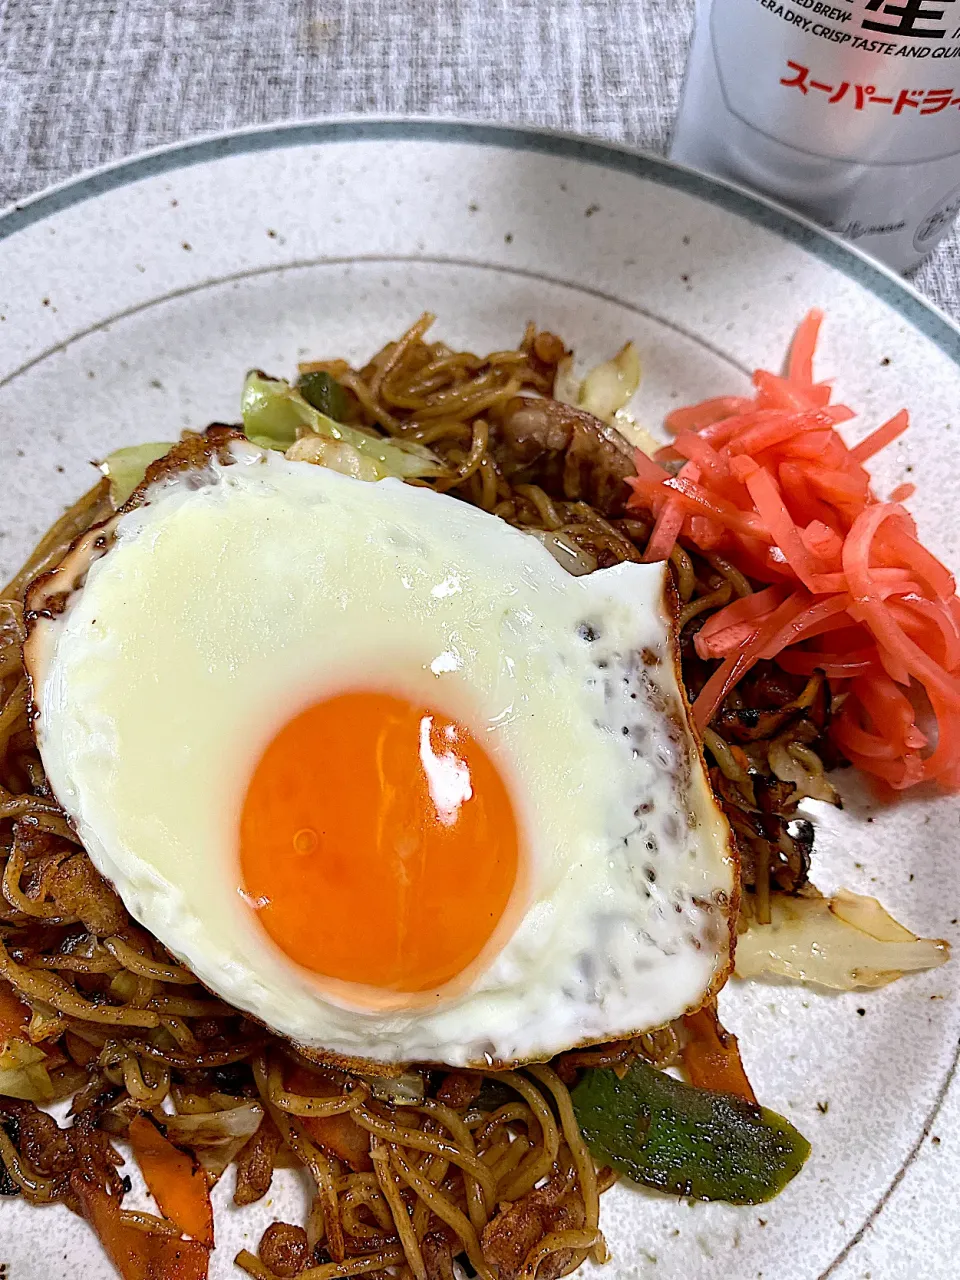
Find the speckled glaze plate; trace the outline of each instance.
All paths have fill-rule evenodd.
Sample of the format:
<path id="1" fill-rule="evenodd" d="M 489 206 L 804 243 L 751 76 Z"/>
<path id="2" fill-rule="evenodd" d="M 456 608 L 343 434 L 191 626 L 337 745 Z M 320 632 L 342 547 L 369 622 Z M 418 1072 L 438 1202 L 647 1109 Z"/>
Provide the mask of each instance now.
<path id="1" fill-rule="evenodd" d="M 454 345 L 490 349 L 514 344 L 528 318 L 565 336 L 584 367 L 633 337 L 643 353 L 645 375 L 632 409 L 655 432 L 672 404 L 743 388 L 753 366 L 778 364 L 797 320 L 814 303 L 828 312 L 817 372 L 835 377 L 839 397 L 864 411 L 849 429 L 854 438 L 906 403 L 915 426 L 875 467 L 881 493 L 909 475 L 919 488 L 912 505 L 929 546 L 960 566 L 960 524 L 955 513 L 960 481 L 960 330 L 889 273 L 812 227 L 740 191 L 625 149 L 543 133 L 441 122 L 352 120 L 274 127 L 191 143 L 122 163 L 54 189 L 0 217 L 0 445 L 4 477 L 0 557 L 6 575 L 63 507 L 92 482 L 89 461 L 122 444 L 172 437 L 180 428 L 236 418 L 242 375 L 250 365 L 286 373 L 305 352 L 363 357 L 428 308 L 439 315 L 435 331 Z M 778 1200 L 759 1209 L 690 1204 L 619 1186 L 603 1201 L 603 1222 L 614 1258 L 604 1274 L 631 1280 L 948 1280 L 960 1256 L 960 1083 L 955 1083 L 960 1007 L 955 964 L 872 993 L 834 995 L 785 984 L 730 983 L 722 998 L 723 1019 L 738 1033 L 749 1073 L 763 1102 L 787 1115 L 814 1143 L 805 1170 Z M 927 794 L 884 807 L 848 782 L 846 808 L 820 815 L 815 874 L 819 886 L 875 894 L 914 931 L 958 941 L 957 801 Z M 7 1280 L 106 1279 L 113 1273 L 88 1228 L 62 1208 L 38 1210 L 0 1201 L 0 1272 Z M 229 1174 L 215 1191 L 218 1241 L 210 1275 L 235 1276 L 231 1258 L 275 1217 L 304 1220 L 306 1188 L 285 1170 L 264 1203 L 234 1211 Z"/>

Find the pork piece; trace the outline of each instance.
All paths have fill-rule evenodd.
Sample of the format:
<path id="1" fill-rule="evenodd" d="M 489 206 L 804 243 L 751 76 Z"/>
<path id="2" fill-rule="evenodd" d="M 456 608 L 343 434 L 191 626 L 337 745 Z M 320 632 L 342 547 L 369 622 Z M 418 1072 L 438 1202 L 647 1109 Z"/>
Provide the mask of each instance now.
<path id="1" fill-rule="evenodd" d="M 239 1153 L 236 1163 L 236 1187 L 234 1195 L 234 1203 L 239 1206 L 245 1206 L 260 1200 L 270 1188 L 277 1156 L 283 1140 L 272 1120 L 266 1115 L 259 1127 Z"/>
<path id="2" fill-rule="evenodd" d="M 545 1236 L 554 1232 L 582 1229 L 585 1213 L 582 1199 L 566 1178 L 558 1174 L 545 1185 L 535 1189 L 502 1209 L 485 1227 L 482 1238 L 484 1256 L 496 1269 L 500 1280 L 515 1280 L 529 1254 Z M 537 1270 L 537 1280 L 555 1280 L 571 1262 L 570 1250 L 564 1250 L 548 1255 Z"/>
<path id="3" fill-rule="evenodd" d="M 586 501 L 607 517 L 623 514 L 630 489 L 624 481 L 636 473 L 630 448 L 614 430 L 588 413 L 548 398 L 516 397 L 507 403 L 498 431 L 494 452 L 503 473 L 516 483 L 528 478 L 540 484 L 552 497 Z"/>
<path id="4" fill-rule="evenodd" d="M 118 895 L 96 870 L 84 852 L 77 852 L 61 863 L 49 881 L 49 892 L 54 901 L 66 916 L 79 919 L 90 933 L 102 937 L 124 932 L 127 922 L 127 914 Z"/>
<path id="5" fill-rule="evenodd" d="M 438 1101 L 457 1110 L 463 1110 L 472 1105 L 479 1095 L 484 1078 L 478 1072 L 464 1071 L 451 1071 L 443 1077 L 436 1095 Z"/>

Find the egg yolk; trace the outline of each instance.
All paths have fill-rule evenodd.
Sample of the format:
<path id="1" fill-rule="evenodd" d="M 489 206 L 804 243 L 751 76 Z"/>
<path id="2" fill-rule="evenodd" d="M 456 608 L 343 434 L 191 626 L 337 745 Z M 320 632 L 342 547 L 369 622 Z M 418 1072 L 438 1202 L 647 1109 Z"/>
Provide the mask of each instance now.
<path id="1" fill-rule="evenodd" d="M 517 822 L 506 786 L 487 752 L 463 725 L 436 711 L 388 694 L 366 691 L 343 693 L 314 704 L 284 725 L 266 749 L 248 785 L 239 825 L 242 893 L 275 943 L 298 965 L 333 979 L 411 993 L 435 989 L 455 978 L 480 955 L 500 921 L 517 879 L 520 854 Z"/>

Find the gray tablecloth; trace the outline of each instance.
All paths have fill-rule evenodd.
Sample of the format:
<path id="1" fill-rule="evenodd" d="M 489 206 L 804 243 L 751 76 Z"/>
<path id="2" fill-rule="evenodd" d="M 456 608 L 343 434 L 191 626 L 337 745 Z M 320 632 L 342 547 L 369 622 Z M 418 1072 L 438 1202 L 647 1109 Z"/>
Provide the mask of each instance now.
<path id="1" fill-rule="evenodd" d="M 0 0 L 0 206 L 89 167 L 160 144 L 250 123 L 350 112 L 439 114 L 553 126 L 664 151 L 675 114 L 692 19 L 693 0 Z M 960 239 L 955 233 L 916 273 L 915 284 L 954 316 L 960 316 Z"/>

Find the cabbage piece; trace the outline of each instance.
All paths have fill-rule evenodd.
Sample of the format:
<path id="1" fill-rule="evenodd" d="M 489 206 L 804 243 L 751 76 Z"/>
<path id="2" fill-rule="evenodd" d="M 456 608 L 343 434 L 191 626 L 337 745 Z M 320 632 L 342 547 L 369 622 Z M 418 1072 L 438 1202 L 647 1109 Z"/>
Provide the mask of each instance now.
<path id="1" fill-rule="evenodd" d="M 40 1103 L 48 1103 L 54 1098 L 54 1089 L 45 1065 L 46 1055 L 42 1050 L 23 1039 L 11 1038 L 6 1040 L 0 1040 L 0 1095 Z"/>
<path id="2" fill-rule="evenodd" d="M 619 434 L 630 446 L 641 451 L 652 459 L 663 446 L 663 442 L 657 439 L 643 426 L 638 423 L 625 411 L 621 410 L 616 413 L 611 424 Z"/>
<path id="3" fill-rule="evenodd" d="M 43 1050 L 24 1039 L 16 1038 L 11 1038 L 0 1042 L 0 1070 L 10 1070 L 24 1068 L 45 1062 L 46 1055 Z"/>
<path id="4" fill-rule="evenodd" d="M 162 1121 L 166 1135 L 173 1142 L 191 1148 L 203 1168 L 214 1184 L 261 1125 L 264 1113 L 262 1105 L 256 1101 L 250 1100 L 224 1110 L 193 1114 L 163 1115 Z"/>
<path id="5" fill-rule="evenodd" d="M 804 743 L 790 740 L 795 732 L 792 728 L 769 744 L 768 753 L 769 768 L 780 781 L 793 783 L 797 790 L 798 797 L 808 797 L 839 807 L 840 801 L 838 794 L 826 776 L 823 764 L 817 755 Z"/>
<path id="6" fill-rule="evenodd" d="M 553 390 L 553 398 L 570 406 L 580 408 L 609 424 L 613 424 L 617 416 L 633 396 L 641 380 L 641 366 L 635 345 L 629 341 L 613 358 L 591 369 L 582 382 L 573 374 L 573 356 L 564 357 L 557 366 Z"/>
<path id="7" fill-rule="evenodd" d="M 358 428 L 337 423 L 315 409 L 285 380 L 272 379 L 257 371 L 251 371 L 245 380 L 241 404 L 244 428 L 249 439 L 263 448 L 286 451 L 303 436 L 310 440 L 310 433 L 324 439 L 348 445 L 376 470 L 369 478 L 380 479 L 391 476 L 403 479 L 431 477 L 445 474 L 445 468 L 433 452 L 414 442 L 388 440 Z"/>
<path id="8" fill-rule="evenodd" d="M 348 402 L 346 392 L 339 382 L 326 370 L 308 370 L 300 375 L 295 388 L 312 407 L 336 421 L 343 421 L 348 409 Z"/>
<path id="9" fill-rule="evenodd" d="M 610 424 L 618 411 L 623 409 L 632 397 L 640 383 L 641 371 L 639 356 L 635 345 L 628 341 L 613 358 L 593 368 L 587 375 L 580 388 L 579 407 Z"/>
<path id="10" fill-rule="evenodd" d="M 423 1102 L 425 1095 L 425 1082 L 423 1074 L 419 1072 L 408 1072 L 397 1077 L 383 1077 L 363 1076 L 359 1077 L 370 1087 L 372 1096 L 377 1100 L 397 1105 L 418 1105 Z"/>
<path id="11" fill-rule="evenodd" d="M 564 357 L 557 366 L 552 395 L 557 401 L 585 410 L 614 428 L 629 445 L 653 458 L 662 445 L 647 429 L 636 422 L 624 409 L 639 385 L 641 374 L 639 358 L 634 343 L 627 343 L 615 357 L 591 370 L 582 382 L 574 373 L 572 356 Z"/>
<path id="12" fill-rule="evenodd" d="M 572 407 L 580 407 L 581 381 L 574 373 L 574 359 L 571 354 L 562 358 L 556 368 L 552 393 L 554 399 Z"/>
<path id="13" fill-rule="evenodd" d="M 34 1102 L 38 1104 L 48 1104 L 54 1100 L 54 1090 L 46 1067 L 39 1065 L 16 1069 L 0 1069 L 0 1096 L 4 1096 Z"/>
<path id="14" fill-rule="evenodd" d="M 243 1137 L 245 1141 L 256 1132 L 263 1118 L 263 1107 L 257 1100 L 239 1102 L 237 1106 L 221 1110 L 200 1113 L 171 1115 L 164 1114 L 162 1118 L 165 1133 L 174 1142 L 192 1147 L 215 1146 L 230 1142 L 236 1138 Z"/>
<path id="15" fill-rule="evenodd" d="M 117 509 L 124 504 L 143 480 L 148 466 L 168 452 L 173 444 L 162 442 L 152 442 L 119 449 L 108 455 L 99 465 L 99 469 L 110 480 L 110 498 Z"/>
<path id="16" fill-rule="evenodd" d="M 309 462 L 364 481 L 375 481 L 382 478 L 382 468 L 376 460 L 362 454 L 357 449 L 343 441 L 328 439 L 310 432 L 298 440 L 285 451 L 285 457 L 290 460 Z"/>
<path id="17" fill-rule="evenodd" d="M 764 925 L 753 919 L 737 942 L 735 972 L 741 978 L 768 976 L 786 977 L 838 990 L 850 990 L 883 986 L 908 973 L 933 968 L 947 962 L 951 950 L 943 940 L 919 938 L 891 917 L 876 899 L 842 890 L 829 900 L 810 888 L 797 897 L 774 893 L 770 901 L 771 923 Z"/>

